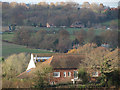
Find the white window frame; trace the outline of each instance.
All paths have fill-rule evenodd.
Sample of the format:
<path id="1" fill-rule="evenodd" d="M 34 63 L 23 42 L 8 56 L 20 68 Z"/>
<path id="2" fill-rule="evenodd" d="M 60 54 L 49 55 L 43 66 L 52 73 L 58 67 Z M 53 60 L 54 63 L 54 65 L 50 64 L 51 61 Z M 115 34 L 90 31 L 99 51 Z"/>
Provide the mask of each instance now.
<path id="1" fill-rule="evenodd" d="M 63 73 L 64 77 L 66 77 L 66 72 Z"/>
<path id="2" fill-rule="evenodd" d="M 75 71 L 74 72 L 74 79 L 78 79 L 78 71 Z M 76 72 L 77 76 L 76 78 L 75 76 L 75 72 Z"/>
<path id="3" fill-rule="evenodd" d="M 71 72 L 68 72 L 68 77 L 71 77 Z"/>
<path id="4" fill-rule="evenodd" d="M 60 72 L 53 72 L 53 77 L 60 77 Z M 57 73 L 58 75 L 59 76 L 54 76 L 54 73 Z"/>
<path id="5" fill-rule="evenodd" d="M 93 72 L 92 75 L 94 77 L 98 77 L 98 72 L 96 71 L 97 72 Z"/>

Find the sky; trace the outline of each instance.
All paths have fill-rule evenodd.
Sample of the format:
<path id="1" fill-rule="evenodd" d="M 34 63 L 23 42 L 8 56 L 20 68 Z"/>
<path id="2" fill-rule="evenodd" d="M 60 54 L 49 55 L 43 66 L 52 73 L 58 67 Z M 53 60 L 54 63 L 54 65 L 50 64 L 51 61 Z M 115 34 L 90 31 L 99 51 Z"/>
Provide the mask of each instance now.
<path id="1" fill-rule="evenodd" d="M 118 3 L 120 0 L 0 0 L 0 1 L 5 2 L 14 2 L 23 3 L 21 2 L 27 3 L 31 3 L 35 4 L 41 2 L 49 2 L 47 3 L 54 2 L 64 2 L 73 1 L 78 3 L 81 4 L 84 2 L 94 3 L 93 2 L 100 4 L 98 3 L 103 3 L 105 6 L 116 7 L 118 6 Z"/>

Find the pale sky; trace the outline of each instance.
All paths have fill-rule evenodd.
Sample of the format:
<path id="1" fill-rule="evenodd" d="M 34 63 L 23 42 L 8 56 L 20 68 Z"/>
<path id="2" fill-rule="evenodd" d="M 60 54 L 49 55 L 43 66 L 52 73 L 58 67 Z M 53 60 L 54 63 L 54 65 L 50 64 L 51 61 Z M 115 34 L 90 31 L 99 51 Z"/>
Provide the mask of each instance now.
<path id="1" fill-rule="evenodd" d="M 81 4 L 82 4 L 82 3 L 87 1 L 87 2 L 91 3 L 95 2 L 99 4 L 100 3 L 102 3 L 107 6 L 113 7 L 117 7 L 118 5 L 118 3 L 120 0 L 0 0 L 0 1 L 5 2 L 15 2 L 22 3 L 22 2 L 27 3 L 31 3 L 35 4 L 33 3 L 46 2 L 66 2 L 70 1 L 77 2 Z"/>

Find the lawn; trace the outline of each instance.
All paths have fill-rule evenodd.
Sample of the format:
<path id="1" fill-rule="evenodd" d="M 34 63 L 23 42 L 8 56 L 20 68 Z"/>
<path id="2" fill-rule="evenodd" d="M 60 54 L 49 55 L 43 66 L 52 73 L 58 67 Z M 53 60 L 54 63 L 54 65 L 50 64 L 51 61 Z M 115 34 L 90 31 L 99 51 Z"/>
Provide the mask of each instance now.
<path id="1" fill-rule="evenodd" d="M 2 55 L 3 57 L 8 56 L 15 53 L 20 53 L 24 52 L 29 53 L 54 53 L 46 50 L 34 49 L 27 48 L 26 46 L 25 46 L 13 44 L 4 42 L 2 42 Z"/>

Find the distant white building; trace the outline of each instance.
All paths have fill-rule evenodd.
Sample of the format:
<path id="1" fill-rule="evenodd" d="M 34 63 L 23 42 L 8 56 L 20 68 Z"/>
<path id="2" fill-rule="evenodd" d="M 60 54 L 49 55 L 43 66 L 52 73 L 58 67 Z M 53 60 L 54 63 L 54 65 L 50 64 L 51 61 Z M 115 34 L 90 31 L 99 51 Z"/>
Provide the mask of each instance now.
<path id="1" fill-rule="evenodd" d="M 57 27 L 53 24 L 46 23 L 46 27 L 48 28 L 53 27 Z"/>

